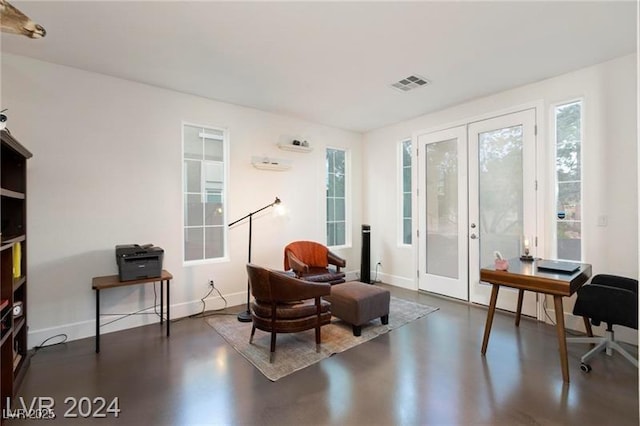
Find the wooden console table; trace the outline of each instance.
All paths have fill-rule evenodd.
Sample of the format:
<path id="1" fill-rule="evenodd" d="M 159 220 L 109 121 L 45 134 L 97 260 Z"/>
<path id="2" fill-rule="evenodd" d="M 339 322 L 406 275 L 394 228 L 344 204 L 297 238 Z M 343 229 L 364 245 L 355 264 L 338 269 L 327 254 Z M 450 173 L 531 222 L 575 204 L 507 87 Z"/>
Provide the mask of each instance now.
<path id="1" fill-rule="evenodd" d="M 118 275 L 95 277 L 92 280 L 92 288 L 96 293 L 96 345 L 95 352 L 100 353 L 100 291 L 105 289 L 142 284 L 160 281 L 161 285 L 160 298 L 160 322 L 161 328 L 163 323 L 163 305 L 164 283 L 166 280 L 166 310 L 167 314 L 166 323 L 166 336 L 170 337 L 170 281 L 173 277 L 172 274 L 163 269 L 160 277 L 148 278 L 124 281 L 120 281 Z"/>
<path id="2" fill-rule="evenodd" d="M 569 376 L 563 306 L 562 297 L 570 296 L 578 290 L 591 276 L 591 264 L 581 264 L 578 270 L 572 274 L 555 273 L 548 271 L 541 271 L 537 269 L 536 261 L 528 262 L 517 259 L 509 259 L 509 271 L 496 270 L 493 266 L 480 269 L 480 280 L 492 284 L 492 289 L 489 308 L 487 316 L 481 352 L 485 356 L 494 315 L 499 287 L 504 286 L 515 288 L 519 290 L 515 325 L 519 326 L 524 291 L 531 291 L 546 294 L 553 295 L 554 299 L 557 332 L 563 380 L 568 383 Z"/>

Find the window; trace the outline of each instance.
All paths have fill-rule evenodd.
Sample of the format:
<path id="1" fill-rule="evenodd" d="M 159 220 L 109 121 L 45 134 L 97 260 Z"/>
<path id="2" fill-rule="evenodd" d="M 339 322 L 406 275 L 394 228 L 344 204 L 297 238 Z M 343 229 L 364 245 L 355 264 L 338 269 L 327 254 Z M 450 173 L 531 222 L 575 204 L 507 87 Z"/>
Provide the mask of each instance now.
<path id="1" fill-rule="evenodd" d="M 327 246 L 339 246 L 346 245 L 346 159 L 346 150 L 328 148 L 326 152 L 327 181 L 326 190 L 327 222 L 326 221 L 327 233 Z"/>
<path id="2" fill-rule="evenodd" d="M 184 261 L 187 262 L 221 258 L 225 256 L 225 241 L 226 235 L 225 204 L 226 184 L 225 180 L 226 134 L 225 130 L 183 124 L 183 177 L 184 217 L 183 221 L 184 231 Z"/>
<path id="3" fill-rule="evenodd" d="M 401 191 L 402 195 L 401 216 L 401 244 L 407 245 L 411 245 L 412 241 L 412 162 L 411 154 L 412 144 L 411 139 L 400 142 L 401 172 Z"/>
<path id="4" fill-rule="evenodd" d="M 582 116 L 582 101 L 577 101 L 556 106 L 554 112 L 555 130 L 556 202 L 556 239 L 557 243 L 556 250 L 557 258 L 577 261 L 581 260 L 581 239 L 582 235 L 581 218 L 582 164 L 581 158 Z"/>

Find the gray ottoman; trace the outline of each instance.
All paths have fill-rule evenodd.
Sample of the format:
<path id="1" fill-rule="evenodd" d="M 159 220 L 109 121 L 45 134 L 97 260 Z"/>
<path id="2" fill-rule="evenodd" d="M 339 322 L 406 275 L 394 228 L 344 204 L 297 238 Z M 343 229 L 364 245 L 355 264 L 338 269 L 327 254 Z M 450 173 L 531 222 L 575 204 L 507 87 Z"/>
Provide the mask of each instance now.
<path id="1" fill-rule="evenodd" d="M 378 317 L 381 319 L 382 324 L 388 324 L 390 297 L 389 291 L 372 285 L 353 281 L 331 286 L 331 295 L 322 297 L 331 303 L 331 314 L 352 325 L 354 336 L 361 336 L 361 326 Z"/>

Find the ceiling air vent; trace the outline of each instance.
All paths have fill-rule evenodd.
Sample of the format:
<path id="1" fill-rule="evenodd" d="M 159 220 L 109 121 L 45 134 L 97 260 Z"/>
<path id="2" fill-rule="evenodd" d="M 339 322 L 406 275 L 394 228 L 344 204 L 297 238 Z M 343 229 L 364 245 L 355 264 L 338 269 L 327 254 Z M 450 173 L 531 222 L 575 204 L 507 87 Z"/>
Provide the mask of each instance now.
<path id="1" fill-rule="evenodd" d="M 403 92 L 407 92 L 414 89 L 427 85 L 430 82 L 422 77 L 415 75 L 411 75 L 399 81 L 390 85 L 395 89 Z"/>

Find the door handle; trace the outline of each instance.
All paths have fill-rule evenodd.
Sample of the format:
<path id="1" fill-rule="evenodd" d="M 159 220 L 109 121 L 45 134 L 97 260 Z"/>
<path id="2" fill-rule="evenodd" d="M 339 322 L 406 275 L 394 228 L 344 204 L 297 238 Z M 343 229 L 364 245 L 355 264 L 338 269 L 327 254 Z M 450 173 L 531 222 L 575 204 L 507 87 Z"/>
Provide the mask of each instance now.
<path id="1" fill-rule="evenodd" d="M 471 234 L 470 237 L 472 239 L 477 239 L 478 237 L 477 238 L 476 234 Z"/>

